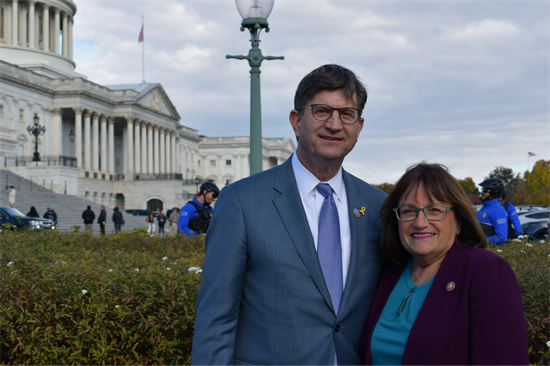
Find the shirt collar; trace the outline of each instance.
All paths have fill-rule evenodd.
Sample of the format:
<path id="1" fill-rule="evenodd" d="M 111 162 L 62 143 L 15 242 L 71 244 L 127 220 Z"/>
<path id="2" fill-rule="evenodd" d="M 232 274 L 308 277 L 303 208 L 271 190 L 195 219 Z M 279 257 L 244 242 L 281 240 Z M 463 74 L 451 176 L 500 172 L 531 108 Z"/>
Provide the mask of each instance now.
<path id="1" fill-rule="evenodd" d="M 320 182 L 312 173 L 303 166 L 297 157 L 297 153 L 295 152 L 292 157 L 292 165 L 300 196 L 303 201 Z M 344 192 L 344 184 L 343 180 L 342 167 L 340 167 L 336 175 L 330 180 L 327 182 L 323 182 L 329 184 L 340 202 Z"/>

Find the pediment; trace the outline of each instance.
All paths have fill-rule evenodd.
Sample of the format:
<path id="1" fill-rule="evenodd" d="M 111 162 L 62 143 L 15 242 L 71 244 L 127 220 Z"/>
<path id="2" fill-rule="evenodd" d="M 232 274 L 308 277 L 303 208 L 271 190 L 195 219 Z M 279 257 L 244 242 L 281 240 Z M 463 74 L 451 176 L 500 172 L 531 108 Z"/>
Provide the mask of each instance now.
<path id="1" fill-rule="evenodd" d="M 160 113 L 165 115 L 169 115 L 176 119 L 180 118 L 178 113 L 176 112 L 175 108 L 160 84 L 159 84 L 139 98 L 138 103 L 148 108 L 156 111 Z"/>

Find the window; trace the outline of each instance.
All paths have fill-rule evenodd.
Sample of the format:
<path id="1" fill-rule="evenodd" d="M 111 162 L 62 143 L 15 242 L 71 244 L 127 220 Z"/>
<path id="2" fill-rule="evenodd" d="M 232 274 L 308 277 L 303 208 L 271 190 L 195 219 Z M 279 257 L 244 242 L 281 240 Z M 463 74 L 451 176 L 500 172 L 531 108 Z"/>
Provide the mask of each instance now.
<path id="1" fill-rule="evenodd" d="M 5 37 L 5 12 L 3 7 L 0 7 L 0 39 L 4 39 Z"/>
<path id="2" fill-rule="evenodd" d="M 202 166 L 201 165 L 201 161 L 199 159 L 198 161 L 198 167 Z"/>
<path id="3" fill-rule="evenodd" d="M 4 117 L 4 105 L 0 104 L 0 117 Z"/>
<path id="4" fill-rule="evenodd" d="M 216 166 L 216 160 L 210 160 L 210 166 Z"/>
<path id="5" fill-rule="evenodd" d="M 39 39 L 38 40 L 38 44 L 40 48 L 43 48 L 44 44 L 43 43 L 43 17 L 40 15 L 38 19 L 39 19 L 38 24 L 38 35 Z"/>
<path id="6" fill-rule="evenodd" d="M 30 16 L 29 12 L 26 12 L 26 44 L 28 45 L 30 42 Z"/>
<path id="7" fill-rule="evenodd" d="M 226 161 L 226 166 L 231 166 L 232 165 L 232 161 L 229 159 L 227 160 Z"/>
<path id="8" fill-rule="evenodd" d="M 19 109 L 19 121 L 23 121 L 24 123 L 25 116 L 24 109 Z"/>

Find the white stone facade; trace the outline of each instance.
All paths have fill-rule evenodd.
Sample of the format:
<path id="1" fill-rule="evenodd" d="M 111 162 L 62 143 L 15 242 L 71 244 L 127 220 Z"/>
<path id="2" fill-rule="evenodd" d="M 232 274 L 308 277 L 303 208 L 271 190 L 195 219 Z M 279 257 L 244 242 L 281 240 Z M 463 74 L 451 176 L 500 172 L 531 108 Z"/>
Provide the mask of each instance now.
<path id="1" fill-rule="evenodd" d="M 0 166 L 39 183 L 44 183 L 54 191 L 88 198 L 96 202 L 125 209 L 145 209 L 151 200 L 158 200 L 167 208 L 183 205 L 188 199 L 188 193 L 194 194 L 199 183 L 205 180 L 212 180 L 221 187 L 249 175 L 249 137 L 201 137 L 196 130 L 180 125 L 180 116 L 160 84 L 150 83 L 104 86 L 88 81 L 86 77 L 75 72 L 75 64 L 72 58 L 72 25 L 77 6 L 70 0 L 20 1 L 0 1 Z M 263 139 L 264 169 L 277 165 L 288 158 L 295 149 L 294 141 L 287 139 Z M 36 140 L 27 130 L 36 115 L 39 119 L 39 124 L 46 127 L 46 133 L 38 137 L 38 150 L 41 155 L 41 162 L 31 162 Z"/>

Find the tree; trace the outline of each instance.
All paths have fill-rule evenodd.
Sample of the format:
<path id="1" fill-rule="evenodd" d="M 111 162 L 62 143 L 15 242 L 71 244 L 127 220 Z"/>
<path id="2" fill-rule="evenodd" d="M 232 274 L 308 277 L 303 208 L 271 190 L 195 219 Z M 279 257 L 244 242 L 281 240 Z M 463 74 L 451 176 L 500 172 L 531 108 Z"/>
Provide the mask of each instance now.
<path id="1" fill-rule="evenodd" d="M 472 203 L 473 204 L 477 204 L 481 203 L 481 201 L 479 197 L 479 192 L 475 183 L 471 177 L 467 177 L 463 180 L 458 179 L 458 181 L 464 191 Z"/>
<path id="2" fill-rule="evenodd" d="M 494 170 L 490 172 L 488 177 L 486 177 L 483 179 L 496 178 L 501 179 L 504 183 L 504 185 L 507 190 L 516 188 L 519 178 L 520 180 L 519 172 L 515 177 L 512 168 L 508 168 L 501 166 L 497 166 Z"/>
<path id="3" fill-rule="evenodd" d="M 527 171 L 524 174 L 524 179 L 518 179 L 517 188 L 513 191 L 512 195 L 508 194 L 507 200 L 515 205 L 522 204 L 541 204 L 545 206 L 550 205 L 550 175 L 549 171 L 550 167 L 550 161 L 540 160 L 535 163 L 535 164 L 531 172 Z"/>
<path id="4" fill-rule="evenodd" d="M 393 188 L 394 186 L 394 184 L 388 183 L 381 183 L 383 184 L 373 185 L 377 188 L 378 188 L 386 193 L 388 193 L 388 195 Z"/>

